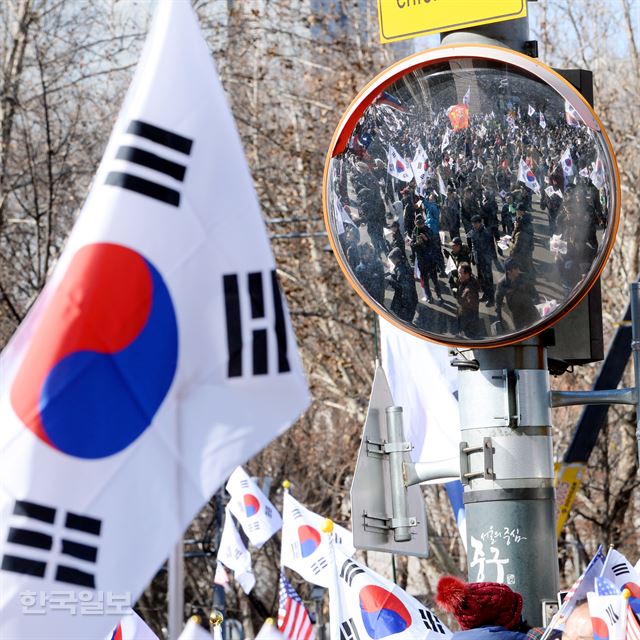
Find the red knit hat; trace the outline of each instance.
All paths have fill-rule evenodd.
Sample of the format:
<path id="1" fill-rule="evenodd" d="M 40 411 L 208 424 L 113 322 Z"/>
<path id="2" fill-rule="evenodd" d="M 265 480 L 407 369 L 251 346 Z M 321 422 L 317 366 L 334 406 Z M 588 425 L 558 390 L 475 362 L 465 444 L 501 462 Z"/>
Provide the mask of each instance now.
<path id="1" fill-rule="evenodd" d="M 490 582 L 466 583 L 452 576 L 444 576 L 439 580 L 435 601 L 442 609 L 454 615 L 462 630 L 470 629 L 488 625 L 494 625 L 503 627 L 507 629 L 516 629 L 520 623 L 523 604 L 522 596 L 503 584 Z"/>

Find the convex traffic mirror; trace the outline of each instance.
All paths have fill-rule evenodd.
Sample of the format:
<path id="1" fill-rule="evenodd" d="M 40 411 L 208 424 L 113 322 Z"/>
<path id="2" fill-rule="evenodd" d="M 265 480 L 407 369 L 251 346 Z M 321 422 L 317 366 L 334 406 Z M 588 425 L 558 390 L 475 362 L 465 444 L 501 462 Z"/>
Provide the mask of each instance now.
<path id="1" fill-rule="evenodd" d="M 326 221 L 334 253 L 352 286 L 378 314 L 416 335 L 452 346 L 498 346 L 525 339 L 554 324 L 583 298 L 601 273 L 612 246 L 619 219 L 619 179 L 612 147 L 597 116 L 577 91 L 549 67 L 509 49 L 476 45 L 434 49 L 403 60 L 379 75 L 360 93 L 344 115 L 332 141 L 325 169 L 324 200 Z"/>

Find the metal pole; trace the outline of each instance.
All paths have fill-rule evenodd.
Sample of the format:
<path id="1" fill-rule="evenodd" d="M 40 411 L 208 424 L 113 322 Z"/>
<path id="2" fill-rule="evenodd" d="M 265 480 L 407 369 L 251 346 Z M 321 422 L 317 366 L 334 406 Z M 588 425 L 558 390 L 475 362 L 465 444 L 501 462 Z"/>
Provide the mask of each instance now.
<path id="1" fill-rule="evenodd" d="M 633 359 L 635 382 L 636 404 L 636 436 L 638 448 L 638 458 L 640 463 L 640 282 L 633 282 L 630 286 L 630 302 L 632 322 L 632 339 L 631 350 Z"/>
<path id="2" fill-rule="evenodd" d="M 405 542 L 411 540 L 411 528 L 403 521 L 408 519 L 408 508 L 407 493 L 403 475 L 404 449 L 401 445 L 404 441 L 402 417 L 402 407 L 398 406 L 386 408 L 387 425 L 389 445 L 393 445 L 389 451 L 389 465 L 393 520 L 392 524 L 395 542 Z"/>
<path id="3" fill-rule="evenodd" d="M 459 369 L 459 398 L 461 433 L 461 475 L 464 486 L 468 547 L 468 574 L 470 582 L 492 581 L 505 583 L 523 596 L 525 618 L 532 626 L 542 624 L 542 600 L 555 599 L 559 581 L 555 526 L 554 475 L 552 451 L 548 372 L 546 368 L 546 350 L 536 339 L 513 346 L 473 352 L 479 364 L 478 370 Z"/>
<path id="4" fill-rule="evenodd" d="M 182 535 L 180 541 L 176 544 L 171 553 L 168 560 L 168 640 L 177 640 L 181 632 L 184 625 L 184 569 L 183 554 L 184 552 Z"/>
<path id="5" fill-rule="evenodd" d="M 524 596 L 524 618 L 532 625 L 542 624 L 542 601 L 556 598 L 559 582 L 555 525 L 554 477 L 548 375 L 545 349 L 539 341 L 533 340 L 509 347 L 479 350 L 473 353 L 479 364 L 479 370 L 459 369 L 459 399 L 461 434 L 461 475 L 464 487 L 468 545 L 468 576 L 471 581 L 495 581 L 505 583 Z M 469 44 L 491 44 L 527 53 L 529 38 L 528 17 L 441 34 L 442 45 Z"/>

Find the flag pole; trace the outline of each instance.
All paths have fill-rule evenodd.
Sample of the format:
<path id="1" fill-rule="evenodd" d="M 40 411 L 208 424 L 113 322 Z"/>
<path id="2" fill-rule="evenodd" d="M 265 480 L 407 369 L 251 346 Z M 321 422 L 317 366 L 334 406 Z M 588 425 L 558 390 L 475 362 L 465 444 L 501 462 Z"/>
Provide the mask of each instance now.
<path id="1" fill-rule="evenodd" d="M 184 610 L 184 573 L 182 534 L 179 541 L 173 548 L 168 560 L 168 584 L 167 588 L 168 596 L 168 640 L 177 640 L 182 630 Z"/>
<path id="2" fill-rule="evenodd" d="M 636 437 L 638 445 L 638 458 L 640 462 L 640 283 L 636 281 L 630 284 L 630 303 L 632 323 L 632 340 L 631 349 L 634 367 L 636 414 Z"/>

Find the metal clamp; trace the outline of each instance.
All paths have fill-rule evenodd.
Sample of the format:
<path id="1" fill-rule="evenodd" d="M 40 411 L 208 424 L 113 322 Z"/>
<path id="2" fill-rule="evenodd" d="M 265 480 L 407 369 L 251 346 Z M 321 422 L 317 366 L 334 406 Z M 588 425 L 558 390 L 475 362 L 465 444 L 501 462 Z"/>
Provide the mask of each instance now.
<path id="1" fill-rule="evenodd" d="M 418 523 L 416 517 L 407 517 L 391 518 L 387 516 L 376 515 L 368 514 L 365 510 L 363 513 L 364 526 L 365 530 L 374 531 L 387 531 L 405 527 L 415 527 Z"/>
<path id="2" fill-rule="evenodd" d="M 493 460 L 493 455 L 495 451 L 490 437 L 483 437 L 483 446 L 469 447 L 467 442 L 460 442 L 460 458 L 461 480 L 463 484 L 468 485 L 470 480 L 480 478 L 491 480 L 495 480 Z M 470 472 L 469 456 L 475 453 L 483 453 L 483 470 L 478 472 Z"/>

